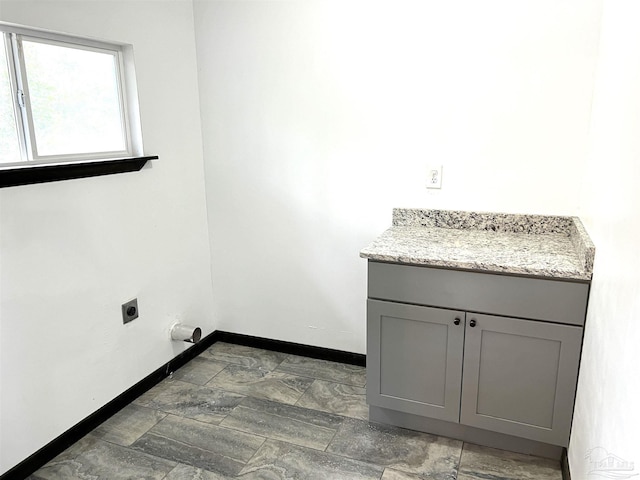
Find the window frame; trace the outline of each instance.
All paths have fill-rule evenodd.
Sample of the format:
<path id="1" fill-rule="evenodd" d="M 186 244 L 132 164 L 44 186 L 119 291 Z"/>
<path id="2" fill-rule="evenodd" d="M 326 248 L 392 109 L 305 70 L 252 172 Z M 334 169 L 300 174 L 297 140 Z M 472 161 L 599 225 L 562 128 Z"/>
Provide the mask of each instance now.
<path id="1" fill-rule="evenodd" d="M 142 138 L 132 46 L 124 43 L 106 41 L 54 32 L 7 23 L 0 21 L 0 34 L 6 51 L 10 83 L 14 94 L 13 105 L 21 157 L 18 162 L 0 162 L 0 171 L 13 167 L 30 168 L 41 165 L 70 164 L 70 163 L 104 161 L 143 156 Z M 28 88 L 28 79 L 22 47 L 22 40 L 114 55 L 120 113 L 121 126 L 126 150 L 117 151 L 40 155 L 37 148 L 31 104 Z M 23 101 L 19 100 L 21 92 Z"/>

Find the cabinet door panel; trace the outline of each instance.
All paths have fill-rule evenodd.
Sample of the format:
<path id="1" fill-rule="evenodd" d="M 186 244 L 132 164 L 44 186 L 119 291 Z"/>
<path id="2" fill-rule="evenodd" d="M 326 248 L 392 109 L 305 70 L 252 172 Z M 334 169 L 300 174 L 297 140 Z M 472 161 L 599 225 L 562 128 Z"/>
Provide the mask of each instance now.
<path id="1" fill-rule="evenodd" d="M 553 444 L 567 446 L 574 400 L 582 333 L 582 329 L 577 327 L 509 318 L 467 313 L 467 325 L 473 318 L 477 323 L 474 328 L 467 326 L 465 341 L 464 374 L 460 422 L 465 424 Z"/>
<path id="2" fill-rule="evenodd" d="M 458 422 L 459 412 L 463 346 L 464 340 L 464 313 L 455 311 L 372 300 L 368 300 L 367 400 L 370 404 L 415 414 Z M 454 325 L 455 317 L 462 319 L 459 325 Z"/>

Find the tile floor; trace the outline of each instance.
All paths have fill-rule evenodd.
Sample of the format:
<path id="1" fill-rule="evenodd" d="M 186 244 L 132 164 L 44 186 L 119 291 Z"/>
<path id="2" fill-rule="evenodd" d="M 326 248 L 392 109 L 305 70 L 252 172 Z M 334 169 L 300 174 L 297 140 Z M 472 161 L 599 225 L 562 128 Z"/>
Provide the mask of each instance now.
<path id="1" fill-rule="evenodd" d="M 217 343 L 128 406 L 30 477 L 34 479 L 140 479 L 175 480 L 274 479 L 325 480 L 338 479 L 415 480 L 419 479 L 496 480 L 562 480 L 558 462 L 481 447 L 455 440 L 368 422 L 365 398 L 365 368 L 224 343 Z"/>

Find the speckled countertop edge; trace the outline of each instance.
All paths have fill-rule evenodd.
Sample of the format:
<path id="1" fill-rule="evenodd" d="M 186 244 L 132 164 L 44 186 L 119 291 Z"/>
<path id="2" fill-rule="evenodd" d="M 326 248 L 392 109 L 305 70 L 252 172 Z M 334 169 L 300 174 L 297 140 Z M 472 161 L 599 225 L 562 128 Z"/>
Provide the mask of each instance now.
<path id="1" fill-rule="evenodd" d="M 522 214 L 512 214 L 485 212 L 475 212 L 448 210 L 393 208 L 392 226 L 415 226 L 445 228 L 464 230 L 481 230 L 510 233 L 543 234 L 561 233 L 569 235 L 573 217 L 561 216 L 553 216 Z"/>
<path id="2" fill-rule="evenodd" d="M 589 275 L 589 279 L 591 278 L 593 270 L 595 254 L 595 246 L 582 223 L 578 217 L 571 217 L 573 221 L 572 225 L 571 225 L 570 238 L 585 270 Z"/>
<path id="3" fill-rule="evenodd" d="M 579 218 L 564 216 L 529 215 L 480 212 L 395 208 L 393 212 L 392 227 L 379 236 L 374 242 L 360 252 L 361 257 L 380 261 L 498 273 L 577 280 L 591 280 L 595 248 Z"/>

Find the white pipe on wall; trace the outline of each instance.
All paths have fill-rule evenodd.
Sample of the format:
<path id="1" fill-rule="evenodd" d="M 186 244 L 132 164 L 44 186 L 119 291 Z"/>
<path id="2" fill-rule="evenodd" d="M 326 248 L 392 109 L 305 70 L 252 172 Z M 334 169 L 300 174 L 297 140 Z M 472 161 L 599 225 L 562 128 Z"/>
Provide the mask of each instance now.
<path id="1" fill-rule="evenodd" d="M 197 343 L 201 338 L 201 328 L 187 325 L 184 325 L 180 323 L 174 323 L 171 328 L 171 340 L 190 342 L 188 343 Z"/>

